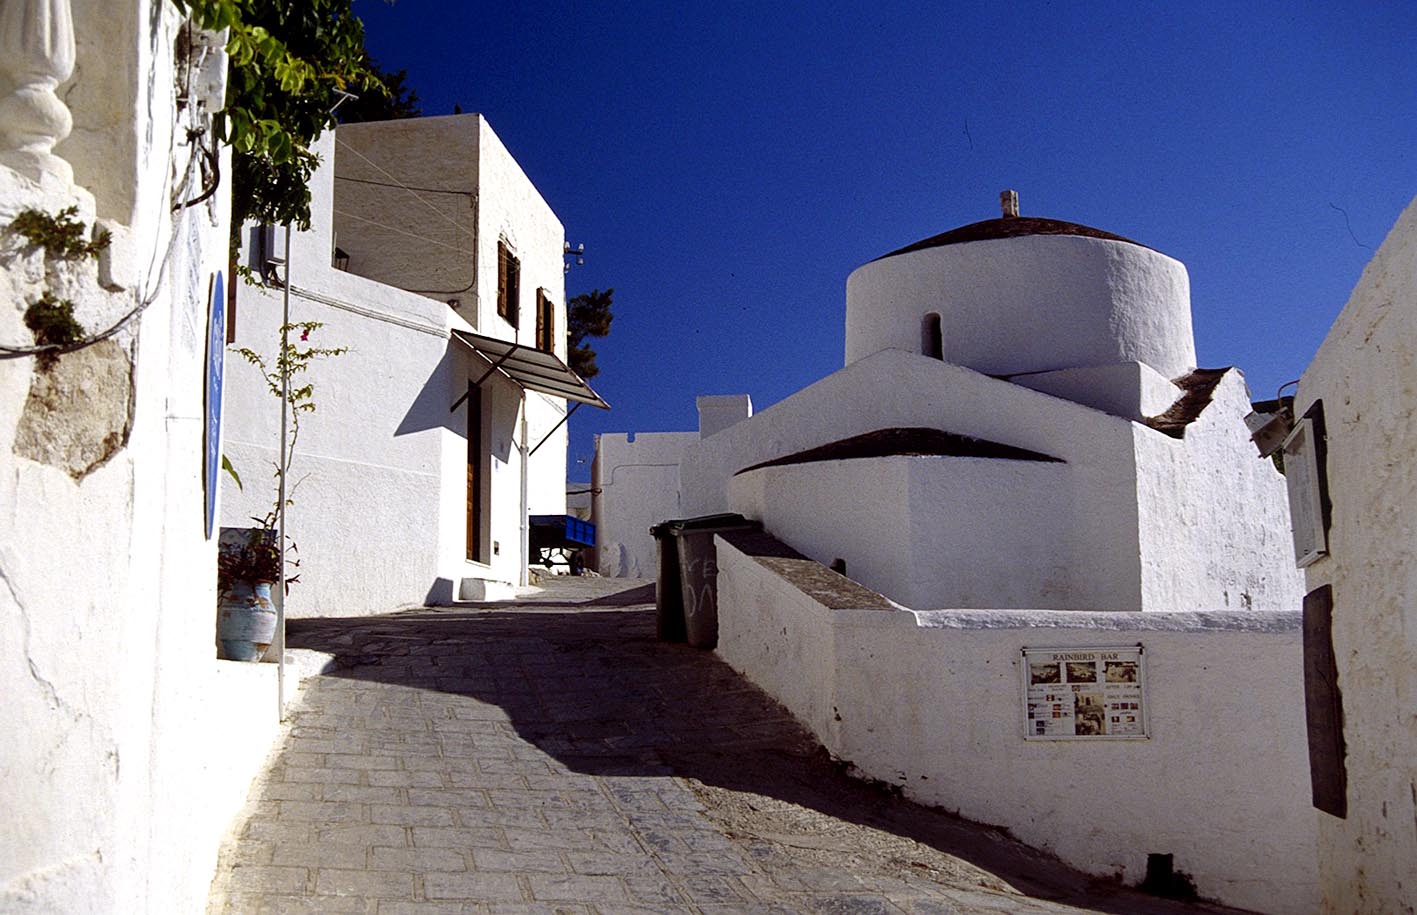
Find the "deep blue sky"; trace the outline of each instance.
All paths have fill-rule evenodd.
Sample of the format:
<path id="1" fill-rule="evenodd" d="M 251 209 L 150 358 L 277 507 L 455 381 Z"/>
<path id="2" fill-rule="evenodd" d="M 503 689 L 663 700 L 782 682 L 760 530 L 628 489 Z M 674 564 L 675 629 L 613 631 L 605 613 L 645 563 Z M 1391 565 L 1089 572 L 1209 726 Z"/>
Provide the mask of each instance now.
<path id="1" fill-rule="evenodd" d="M 385 69 L 406 69 L 426 115 L 481 111 L 566 225 L 568 240 L 586 245 L 586 264 L 567 275 L 567 294 L 614 286 L 614 332 L 596 345 L 602 372 L 592 383 L 615 408 L 607 414 L 586 407 L 573 418 L 569 478 L 586 480 L 595 432 L 696 429 L 695 394 L 748 392 L 760 410 L 842 365 L 845 276 L 868 259 L 948 228 L 997 215 L 997 191 L 1017 188 L 1023 214 L 1078 221 L 1130 237 L 1182 260 L 1190 272 L 1199 361 L 1204 366 L 1239 365 L 1259 399 L 1302 372 L 1374 250 L 1417 189 L 1417 2 L 975 3 L 464 3 L 445 0 L 354 0 L 372 52 Z"/>

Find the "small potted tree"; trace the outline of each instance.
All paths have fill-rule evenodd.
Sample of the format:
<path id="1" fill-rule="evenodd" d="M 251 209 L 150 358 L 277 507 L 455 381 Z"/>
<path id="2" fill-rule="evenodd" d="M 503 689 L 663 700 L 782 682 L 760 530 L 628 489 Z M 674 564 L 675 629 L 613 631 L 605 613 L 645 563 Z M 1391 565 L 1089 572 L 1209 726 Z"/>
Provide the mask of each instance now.
<path id="1" fill-rule="evenodd" d="M 218 640 L 222 659 L 260 661 L 274 639 L 278 616 L 271 601 L 271 586 L 282 579 L 282 557 L 276 528 L 282 504 L 279 494 L 274 507 L 252 528 L 223 528 L 218 556 Z M 310 334 L 323 326 L 321 322 L 309 321 L 284 324 L 280 329 L 284 345 L 273 366 L 249 347 L 233 350 L 261 372 L 269 391 L 282 402 L 290 423 L 290 435 L 278 455 L 274 473 L 278 479 L 287 475 L 293 462 L 303 414 L 315 411 L 312 383 L 289 388 L 287 379 L 307 371 L 312 361 L 337 356 L 347 351 L 347 347 L 332 348 L 309 345 Z M 300 564 L 291 554 L 297 549 L 286 535 L 290 549 L 284 558 L 286 571 Z M 240 488 L 240 478 L 225 459 L 224 466 Z M 299 576 L 294 574 L 284 579 L 285 594 Z M 287 492 L 283 505 L 287 507 L 293 503 Z M 299 343 L 289 340 L 294 333 L 299 333 Z"/>
<path id="2" fill-rule="evenodd" d="M 273 528 L 264 524 L 251 529 L 226 529 L 218 551 L 218 632 L 219 656 L 225 660 L 260 661 L 274 640 L 278 615 L 271 599 L 271 588 L 282 577 L 282 559 Z"/>

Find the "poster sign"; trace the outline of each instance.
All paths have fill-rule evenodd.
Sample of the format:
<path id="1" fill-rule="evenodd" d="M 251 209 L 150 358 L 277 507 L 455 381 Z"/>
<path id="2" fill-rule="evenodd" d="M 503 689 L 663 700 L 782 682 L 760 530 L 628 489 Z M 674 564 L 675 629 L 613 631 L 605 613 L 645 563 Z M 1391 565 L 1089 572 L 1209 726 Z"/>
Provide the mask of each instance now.
<path id="1" fill-rule="evenodd" d="M 204 429 L 205 530 L 207 539 L 211 539 L 215 526 L 216 498 L 221 459 L 220 436 L 226 331 L 226 299 L 223 274 L 219 271 L 212 276 L 209 293 L 206 362 L 205 368 Z"/>
<path id="2" fill-rule="evenodd" d="M 1144 651 L 1141 645 L 1118 647 L 1092 648 L 1024 648 L 1022 670 L 1025 701 L 1025 739 L 1054 740 L 1145 739 L 1148 735 L 1146 716 Z"/>

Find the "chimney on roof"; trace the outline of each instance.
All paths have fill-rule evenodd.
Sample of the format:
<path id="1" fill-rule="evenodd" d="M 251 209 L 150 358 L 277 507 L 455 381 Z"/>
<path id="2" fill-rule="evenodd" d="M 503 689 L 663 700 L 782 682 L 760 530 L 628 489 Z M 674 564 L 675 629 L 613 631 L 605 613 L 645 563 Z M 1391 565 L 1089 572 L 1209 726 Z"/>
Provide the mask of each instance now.
<path id="1" fill-rule="evenodd" d="M 1000 204 L 1003 218 L 1017 217 L 1019 213 L 1018 196 L 1017 192 L 1011 189 L 1008 189 L 1000 192 Z"/>

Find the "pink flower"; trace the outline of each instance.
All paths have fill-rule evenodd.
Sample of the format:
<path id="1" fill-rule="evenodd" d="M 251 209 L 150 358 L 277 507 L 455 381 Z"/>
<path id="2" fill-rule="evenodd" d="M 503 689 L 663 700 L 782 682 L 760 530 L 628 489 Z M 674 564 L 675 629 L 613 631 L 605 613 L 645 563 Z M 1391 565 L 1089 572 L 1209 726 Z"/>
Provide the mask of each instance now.
<path id="1" fill-rule="evenodd" d="M 302 333 L 300 338 L 302 342 L 308 341 L 309 331 L 307 327 Z"/>

